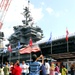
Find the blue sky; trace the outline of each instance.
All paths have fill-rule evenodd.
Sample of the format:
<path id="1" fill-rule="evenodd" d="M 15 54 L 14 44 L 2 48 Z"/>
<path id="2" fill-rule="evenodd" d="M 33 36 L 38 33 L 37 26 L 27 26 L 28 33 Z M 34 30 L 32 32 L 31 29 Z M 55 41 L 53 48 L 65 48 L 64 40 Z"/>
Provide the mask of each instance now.
<path id="1" fill-rule="evenodd" d="M 51 31 L 52 32 L 52 36 L 53 38 L 55 37 L 59 37 L 64 35 L 65 37 L 66 33 L 66 26 L 69 32 L 69 34 L 71 34 L 75 33 L 75 28 L 74 30 L 75 26 L 75 0 L 30 0 L 30 8 L 32 15 L 34 19 L 35 24 L 39 26 L 43 31 L 45 40 L 46 38 L 47 40 L 50 36 Z M 23 25 L 21 21 L 23 18 L 23 16 L 21 14 L 23 11 L 24 6 L 27 5 L 27 0 L 12 0 L 11 4 L 8 11 L 7 12 L 6 16 L 4 20 L 4 24 L 2 28 L 2 32 L 3 30 L 5 34 L 5 38 L 8 38 L 13 32 L 13 26 L 22 25 Z"/>
<path id="2" fill-rule="evenodd" d="M 42 28 L 44 32 L 44 35 L 47 39 L 50 35 L 50 32 L 52 32 L 53 37 L 55 37 L 62 36 L 66 34 L 66 27 L 67 27 L 70 34 L 74 33 L 75 31 L 74 27 L 75 25 L 74 26 L 75 22 L 75 14 L 74 16 L 75 12 L 75 0 L 39 0 L 41 1 L 36 0 L 36 2 L 33 1 L 35 0 L 30 1 L 35 5 L 36 8 L 42 8 L 42 12 L 44 16 L 43 17 L 39 22 L 36 23 Z"/>

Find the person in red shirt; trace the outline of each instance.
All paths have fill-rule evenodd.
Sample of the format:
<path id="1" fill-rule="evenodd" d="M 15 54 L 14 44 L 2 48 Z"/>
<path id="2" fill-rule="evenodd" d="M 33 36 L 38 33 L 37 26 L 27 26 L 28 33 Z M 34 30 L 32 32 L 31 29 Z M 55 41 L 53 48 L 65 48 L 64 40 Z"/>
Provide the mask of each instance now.
<path id="1" fill-rule="evenodd" d="M 13 66 L 11 68 L 11 75 L 14 75 L 15 64 L 13 64 Z"/>
<path id="2" fill-rule="evenodd" d="M 13 74 L 14 75 L 21 75 L 22 70 L 20 66 L 19 67 L 19 63 L 17 63 L 15 67 L 14 65 Z"/>

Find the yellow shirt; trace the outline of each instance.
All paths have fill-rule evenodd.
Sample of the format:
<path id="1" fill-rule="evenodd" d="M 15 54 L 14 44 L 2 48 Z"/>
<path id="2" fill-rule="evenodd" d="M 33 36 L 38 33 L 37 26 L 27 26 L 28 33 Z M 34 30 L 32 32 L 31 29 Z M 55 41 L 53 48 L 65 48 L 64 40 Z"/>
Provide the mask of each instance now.
<path id="1" fill-rule="evenodd" d="M 62 72 L 61 75 L 66 75 L 67 71 L 67 69 L 66 68 L 62 68 Z"/>

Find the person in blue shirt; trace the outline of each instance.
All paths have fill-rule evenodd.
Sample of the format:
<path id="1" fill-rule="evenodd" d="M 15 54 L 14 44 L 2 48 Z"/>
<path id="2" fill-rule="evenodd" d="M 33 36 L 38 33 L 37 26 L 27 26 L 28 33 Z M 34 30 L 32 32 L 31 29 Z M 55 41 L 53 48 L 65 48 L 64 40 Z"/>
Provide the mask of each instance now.
<path id="1" fill-rule="evenodd" d="M 41 66 L 44 62 L 44 56 L 43 55 L 39 55 L 41 56 L 37 58 L 37 55 L 35 53 L 32 57 L 32 62 L 30 63 L 29 70 L 30 71 L 29 75 L 40 75 L 40 68 Z M 42 59 L 42 62 L 40 63 L 36 60 L 40 60 L 38 59 Z"/>
<path id="2" fill-rule="evenodd" d="M 46 73 L 46 69 L 44 64 L 42 64 L 40 68 L 40 75 L 48 75 Z"/>

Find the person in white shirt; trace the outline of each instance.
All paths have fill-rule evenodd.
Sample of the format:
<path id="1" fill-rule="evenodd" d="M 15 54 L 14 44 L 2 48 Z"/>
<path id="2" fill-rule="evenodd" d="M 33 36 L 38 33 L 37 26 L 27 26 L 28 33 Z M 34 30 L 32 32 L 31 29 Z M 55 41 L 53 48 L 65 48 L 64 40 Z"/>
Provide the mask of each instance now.
<path id="1" fill-rule="evenodd" d="M 47 59 L 45 59 L 45 65 L 46 71 L 46 75 L 49 75 L 50 73 L 50 66 Z"/>
<path id="2" fill-rule="evenodd" d="M 1 65 L 0 70 L 0 75 L 4 75 L 3 69 L 4 69 L 3 65 Z"/>
<path id="3" fill-rule="evenodd" d="M 21 64 L 22 71 L 22 75 L 26 75 L 26 72 L 28 68 L 26 64 L 25 65 L 25 61 L 22 61 L 22 66 Z"/>

